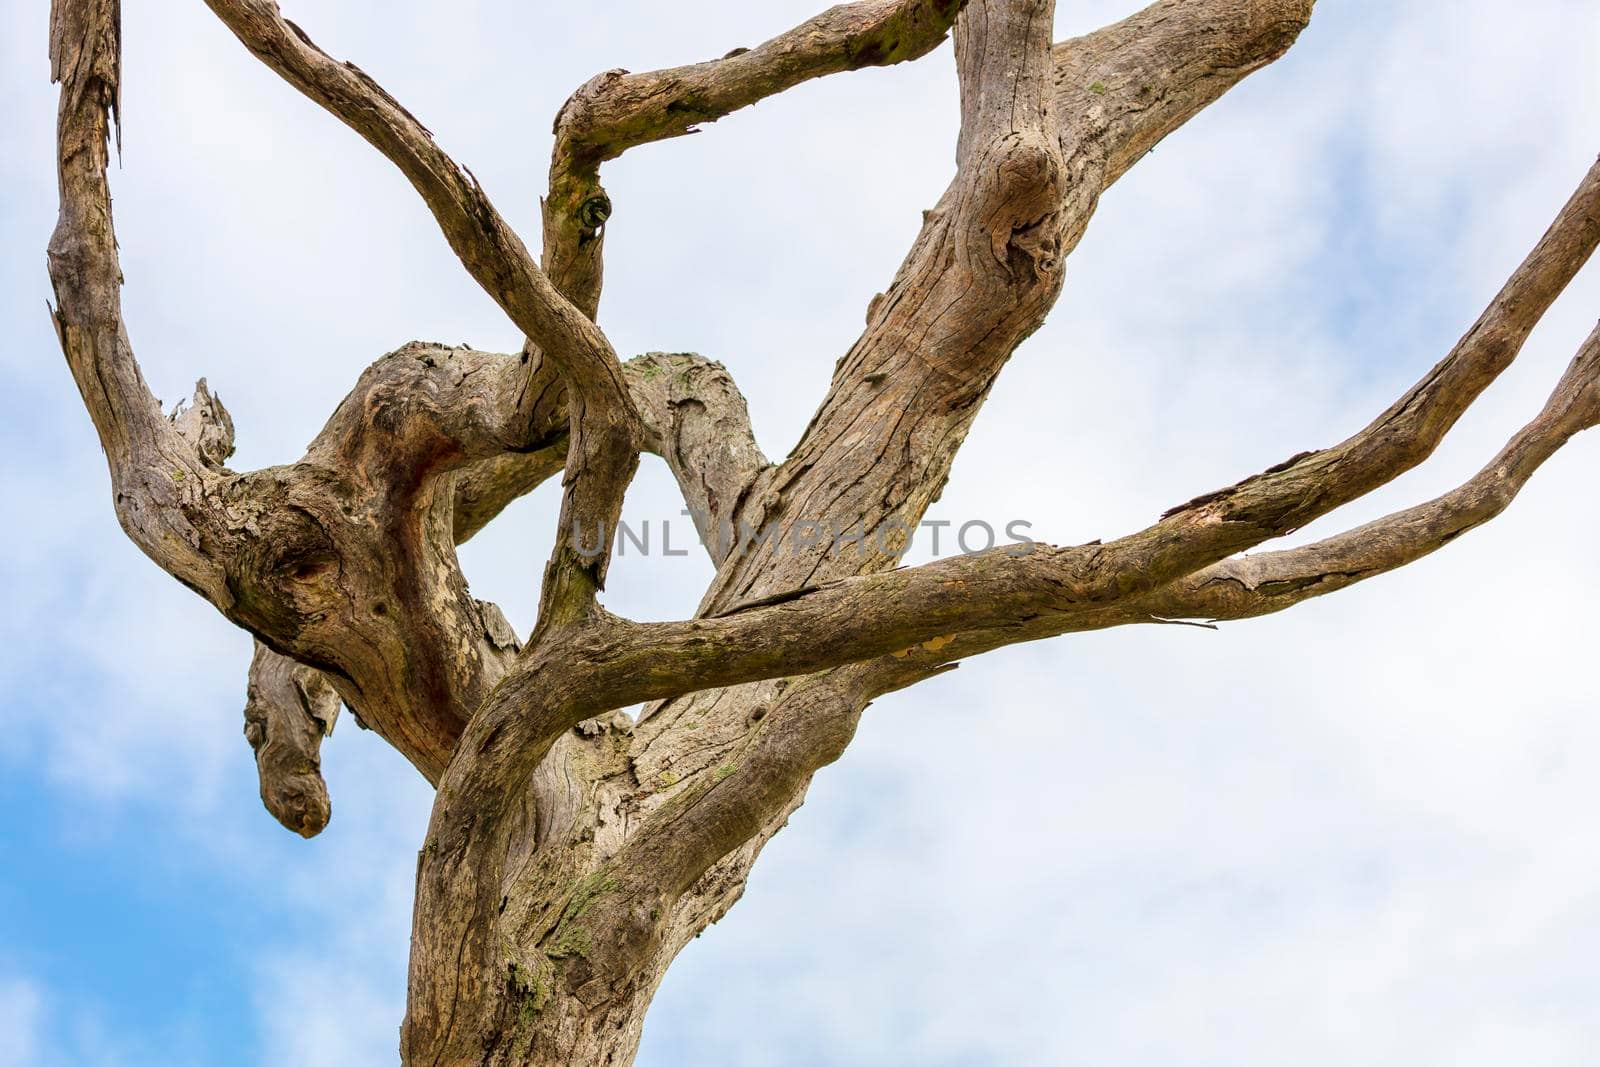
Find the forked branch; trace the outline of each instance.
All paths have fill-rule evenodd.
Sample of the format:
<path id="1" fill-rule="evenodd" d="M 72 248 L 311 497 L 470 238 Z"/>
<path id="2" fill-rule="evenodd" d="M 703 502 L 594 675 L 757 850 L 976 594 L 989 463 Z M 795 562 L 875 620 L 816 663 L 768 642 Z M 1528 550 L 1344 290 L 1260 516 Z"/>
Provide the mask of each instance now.
<path id="1" fill-rule="evenodd" d="M 1501 514 L 1540 467 L 1574 435 L 1600 424 L 1600 330 L 1598 326 L 1588 337 L 1538 417 L 1521 430 L 1487 466 L 1463 485 L 1425 504 L 1384 517 L 1343 534 L 1295 549 L 1226 560 L 1174 583 L 1149 598 L 1142 608 L 1151 614 L 1167 617 L 1231 620 L 1267 615 L 1396 569 L 1424 557 Z"/>
<path id="2" fill-rule="evenodd" d="M 1034 619 L 1061 632 L 1122 602 L 1135 599 L 1294 528 L 1386 483 L 1427 457 L 1465 409 L 1516 355 L 1529 331 L 1600 241 L 1600 166 L 1597 162 L 1542 239 L 1453 352 L 1371 425 L 1336 447 L 1307 456 L 1175 510 L 1153 527 L 1106 544 L 958 556 L 907 569 L 839 580 L 753 601 L 715 616 L 676 623 L 642 624 L 613 619 L 566 644 L 555 659 L 535 654 L 511 674 L 479 717 L 468 740 L 475 788 L 483 785 L 486 764 L 518 777 L 514 765 L 542 754 L 550 738 L 601 710 L 703 689 L 842 666 L 931 643 L 936 653 L 966 630 L 1002 631 L 1024 640 Z M 1552 410 L 1514 447 L 1524 463 L 1541 441 L 1564 440 L 1586 424 L 1597 360 L 1585 348 L 1558 392 Z"/>
<path id="3" fill-rule="evenodd" d="M 1107 548 L 1133 549 L 1140 564 L 1137 583 L 1147 590 L 1297 528 L 1393 480 L 1429 457 L 1463 413 L 1517 356 L 1534 327 L 1600 243 L 1600 163 L 1595 162 L 1543 237 L 1452 351 L 1402 397 L 1364 429 L 1334 447 L 1301 455 L 1229 488 L 1202 496 L 1168 513 L 1159 524 Z"/>
<path id="4" fill-rule="evenodd" d="M 958 231 L 944 203 L 924 216 L 924 229 L 895 282 L 868 309 L 868 332 L 840 365 L 828 397 L 791 460 L 752 489 L 745 508 L 758 525 L 826 516 L 838 529 L 852 523 L 881 531 L 916 522 L 940 490 L 982 397 L 1017 344 L 1044 318 L 1053 300 L 1027 299 L 1039 280 L 1020 274 L 1015 290 L 972 300 L 970 312 L 953 301 L 935 301 L 921 323 L 920 294 L 960 259 L 942 237 Z M 639 738 L 640 804 L 671 803 L 642 825 L 628 851 L 673 863 L 672 884 L 695 885 L 678 903 L 666 954 L 733 903 L 742 873 L 798 803 L 812 772 L 840 755 L 862 710 L 872 696 L 949 668 L 921 645 L 858 667 L 695 694 L 653 711 Z M 1054 98 L 1061 148 L 1063 181 L 1055 229 L 1061 260 L 1072 252 L 1098 204 L 1099 195 L 1154 143 L 1290 47 L 1310 18 L 1311 0 L 1160 0 L 1137 15 L 1105 30 L 1054 46 Z M 731 565 L 708 601 L 710 609 L 896 564 L 894 552 L 825 554 L 821 548 Z M 951 320 L 976 323 L 977 345 L 949 344 Z M 965 372 L 958 389 L 941 369 L 954 361 Z M 722 781 L 719 769 L 730 760 L 749 770 Z M 940 638 L 936 649 L 960 648 Z M 707 734 L 724 740 L 708 747 Z"/>
<path id="5" fill-rule="evenodd" d="M 1600 328 L 1588 338 L 1542 412 L 1478 476 L 1441 498 L 1301 549 L 1234 558 L 1379 487 L 1422 461 L 1518 352 L 1543 313 L 1600 243 L 1600 163 L 1592 169 L 1542 240 L 1452 352 L 1388 410 L 1351 438 L 1179 507 L 1147 529 L 1105 544 L 961 556 L 900 570 L 892 548 L 778 553 L 796 523 L 914 524 L 938 493 L 963 436 L 1005 362 L 1048 313 L 1098 196 L 1158 140 L 1295 40 L 1312 0 L 1164 0 L 1098 33 L 1051 46 L 1051 0 L 869 0 L 832 9 L 768 43 L 707 63 L 638 75 L 612 71 L 583 86 L 557 117 L 542 271 L 479 186 L 410 114 L 359 69 L 328 57 L 267 0 L 206 0 L 257 57 L 383 152 L 419 191 L 464 266 L 530 340 L 523 359 L 412 344 L 370 367 L 300 463 L 242 475 L 226 470 L 232 420 L 202 381 L 192 407 L 165 418 L 140 377 L 123 329 L 105 167 L 118 82 L 117 0 L 55 0 L 51 63 L 62 88 L 59 145 L 63 214 L 50 248 L 61 343 L 108 455 L 121 521 L 145 551 L 259 637 L 246 716 L 267 806 L 291 829 L 314 834 L 329 817 L 317 748 L 344 700 L 440 787 L 420 866 L 405 1056 L 418 1062 L 513 1062 L 536 1042 L 549 1063 L 605 1029 L 608 1056 L 629 1043 L 663 961 L 724 902 L 816 768 L 841 751 L 866 700 L 992 647 L 1073 631 L 1178 618 L 1240 618 L 1275 611 L 1413 561 L 1500 513 L 1537 468 L 1576 433 L 1600 423 Z M 792 457 L 771 469 L 757 447 L 743 399 L 722 367 L 691 356 L 651 354 L 623 366 L 595 323 L 606 200 L 598 167 L 633 146 L 676 135 L 813 77 L 925 55 L 954 21 L 962 113 L 956 176 L 835 376 L 833 388 Z M 598 603 L 621 501 L 642 447 L 665 457 L 707 532 L 719 576 L 696 619 L 646 625 L 606 614 Z M 565 473 L 561 522 L 533 637 L 524 648 L 496 609 L 471 598 L 453 548 L 557 469 Z M 696 767 L 692 784 L 656 773 L 689 729 L 748 760 Z M 746 550 L 716 537 L 748 513 L 754 527 L 776 519 L 780 542 Z M 673 698 L 672 715 L 633 727 L 614 708 Z"/>
<path id="6" fill-rule="evenodd" d="M 873 692 L 899 687 L 938 671 L 944 663 L 1019 642 L 1045 639 L 1069 633 L 1176 620 L 1231 621 L 1269 615 L 1398 569 L 1441 549 L 1504 512 L 1535 472 L 1576 434 L 1600 425 L 1600 331 L 1598 327 L 1586 340 L 1539 415 L 1513 437 L 1492 462 L 1459 487 L 1435 499 L 1304 547 L 1225 560 L 1146 595 L 1128 597 L 1099 609 L 1018 620 L 1007 626 L 958 634 L 935 651 L 912 649 L 906 657 L 873 663 Z"/>
<path id="7" fill-rule="evenodd" d="M 454 460 L 433 470 L 452 487 L 450 538 L 459 545 L 473 536 L 511 503 L 563 470 L 567 452 L 565 408 L 519 390 L 523 366 L 517 358 L 413 341 L 373 364 L 314 445 L 307 468 L 350 467 L 380 480 L 379 497 L 390 498 L 394 486 L 437 462 L 396 446 L 395 435 L 373 425 L 421 427 L 408 436 L 445 436 Z M 641 418 L 645 448 L 663 457 L 679 479 L 690 508 L 712 531 L 729 527 L 741 494 L 766 464 L 753 440 L 744 399 L 723 366 L 694 355 L 651 353 L 629 361 L 623 369 Z M 305 694 L 335 692 L 341 680 L 258 643 L 251 667 L 246 718 L 267 807 L 287 828 L 309 836 L 325 826 L 331 809 L 318 768 L 321 735 L 304 726 L 308 717 L 332 723 L 331 715 L 308 714 Z M 435 780 L 472 708 L 432 720 L 423 740 L 412 740 L 398 728 L 394 706 L 412 687 L 402 678 L 387 700 L 372 676 L 394 674 L 382 661 L 352 675 L 364 681 L 366 713 L 372 724 Z M 463 694 L 484 693 L 503 677 L 521 643 L 494 606 L 471 601 L 472 622 L 466 647 L 446 645 L 436 658 L 470 666 L 467 676 L 450 686 Z M 203 384 L 177 426 L 213 451 L 232 449 L 231 422 Z M 377 604 L 410 599 L 401 591 L 410 576 L 380 576 Z M 430 642 L 413 639 L 402 651 L 404 667 L 414 670 L 434 653 Z M 395 541 L 381 530 L 353 556 L 394 555 Z M 343 637 L 359 649 L 373 643 L 364 629 L 375 620 L 363 614 Z M 715 560 L 728 542 L 709 535 L 704 539 Z M 448 587 L 455 561 L 443 560 Z"/>

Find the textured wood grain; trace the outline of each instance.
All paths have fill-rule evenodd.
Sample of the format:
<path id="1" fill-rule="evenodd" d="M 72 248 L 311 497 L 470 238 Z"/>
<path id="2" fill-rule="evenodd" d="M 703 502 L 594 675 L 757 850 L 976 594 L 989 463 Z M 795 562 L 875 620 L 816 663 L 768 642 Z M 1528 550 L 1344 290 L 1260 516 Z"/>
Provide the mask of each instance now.
<path id="1" fill-rule="evenodd" d="M 311 836 L 331 815 L 319 750 L 343 703 L 439 787 L 420 855 L 402 1059 L 409 1064 L 628 1064 L 652 994 L 680 948 L 733 905 L 759 852 L 803 798 L 815 771 L 844 753 L 867 702 L 1002 645 L 1106 627 L 1266 615 L 1408 564 L 1502 513 L 1533 473 L 1573 436 L 1600 423 L 1600 329 L 1588 337 L 1543 409 L 1479 474 L 1448 494 L 1310 546 L 1240 557 L 1420 465 L 1505 367 L 1600 241 L 1600 163 L 1474 325 L 1433 370 L 1357 434 L 1174 508 L 1147 527 L 1104 544 L 996 551 L 901 569 L 895 542 L 796 538 L 807 522 L 868 531 L 915 526 L 944 485 L 956 453 L 1006 362 L 1049 313 L 1101 196 L 1157 142 L 1294 44 L 1312 14 L 1311 0 L 1162 0 L 1099 32 L 1053 44 L 1050 0 L 872 0 L 835 7 L 763 44 L 705 63 L 640 74 L 612 70 L 583 85 L 557 114 L 541 265 L 467 170 L 445 155 L 414 116 L 354 65 L 331 59 L 267 0 L 206 0 L 251 53 L 381 151 L 418 191 L 464 266 L 528 339 L 515 356 L 414 341 L 372 363 L 296 463 L 242 474 L 231 470 L 233 419 L 203 379 L 186 407 L 164 414 L 143 382 L 123 321 L 106 164 L 121 82 L 116 0 L 54 0 L 51 73 L 62 86 L 57 131 L 62 213 L 48 249 L 60 345 L 107 454 L 118 520 L 143 552 L 256 637 L 245 715 L 265 806 L 291 830 Z M 696 355 L 652 353 L 621 363 L 597 323 L 604 227 L 613 207 L 599 183 L 599 165 L 638 145 L 679 135 L 812 78 L 926 56 L 951 35 L 962 99 L 956 174 L 835 370 L 830 389 L 796 448 L 777 465 L 761 455 L 744 400 L 724 366 Z M 642 450 L 662 456 L 704 527 L 716 574 L 694 618 L 651 624 L 615 617 L 599 604 L 610 550 L 583 551 L 616 517 Z M 472 597 L 455 552 L 514 500 L 560 472 L 564 499 L 534 632 L 518 636 L 496 607 Z M 637 721 L 618 709 L 650 702 Z"/>

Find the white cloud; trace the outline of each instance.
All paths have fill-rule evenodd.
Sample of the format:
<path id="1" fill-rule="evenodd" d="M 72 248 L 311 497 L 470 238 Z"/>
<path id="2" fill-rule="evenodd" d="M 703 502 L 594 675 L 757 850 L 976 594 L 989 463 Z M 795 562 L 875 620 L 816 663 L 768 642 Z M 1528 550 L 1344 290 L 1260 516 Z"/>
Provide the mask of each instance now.
<path id="1" fill-rule="evenodd" d="M 0 1061 L 15 1067 L 34 1067 L 39 1049 L 38 1036 L 43 1008 L 43 999 L 34 984 L 22 978 L 9 977 L 0 979 Z"/>

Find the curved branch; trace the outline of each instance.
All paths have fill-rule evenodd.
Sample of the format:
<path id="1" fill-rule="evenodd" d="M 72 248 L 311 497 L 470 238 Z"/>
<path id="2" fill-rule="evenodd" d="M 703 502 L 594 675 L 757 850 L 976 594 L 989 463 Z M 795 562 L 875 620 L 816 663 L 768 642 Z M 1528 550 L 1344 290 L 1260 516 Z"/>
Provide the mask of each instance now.
<path id="1" fill-rule="evenodd" d="M 443 527 L 420 539 L 408 526 L 394 533 L 394 518 L 416 513 L 395 495 L 417 480 L 448 479 L 452 543 L 464 543 L 512 502 L 564 468 L 567 417 L 564 390 L 542 398 L 519 392 L 525 373 L 519 358 L 413 341 L 371 365 L 310 448 L 304 470 L 352 470 L 374 485 L 380 523 L 340 523 L 341 533 L 360 542 L 350 547 L 346 580 L 361 580 L 361 593 L 343 600 L 377 605 L 408 601 L 427 606 L 419 612 L 356 611 L 339 627 L 318 663 L 333 659 L 350 681 L 342 685 L 369 723 L 436 781 L 470 712 L 510 665 L 519 642 L 494 606 L 470 599 L 452 559 L 367 573 L 362 557 L 387 557 L 398 565 L 411 549 L 440 553 Z M 744 490 L 765 464 L 751 434 L 744 401 L 724 368 L 695 355 L 647 354 L 624 365 L 630 390 L 643 415 L 646 445 L 664 457 L 678 476 L 691 507 L 721 527 Z M 231 421 L 202 383 L 195 404 L 180 417 L 180 430 L 198 434 L 216 451 L 232 450 Z M 299 831 L 302 809 L 270 798 L 308 792 L 300 772 L 280 761 L 261 764 L 263 797 L 279 820 Z M 251 677 L 322 677 L 310 664 L 258 644 Z M 424 669 L 443 682 L 446 699 L 430 702 L 448 713 L 428 716 L 409 706 Z M 368 664 L 356 654 L 390 642 L 372 631 L 402 630 L 395 653 Z M 283 686 L 257 685 L 253 703 L 282 694 L 286 720 L 293 723 L 294 692 Z M 459 627 L 429 626 L 429 617 L 445 605 L 465 623 Z M 342 492 L 351 515 L 366 515 L 372 507 Z M 322 683 L 337 689 L 343 680 L 335 673 Z M 405 592 L 414 581 L 424 585 L 421 593 Z"/>
<path id="2" fill-rule="evenodd" d="M 721 59 L 644 73 L 615 70 L 604 73 L 582 87 L 564 105 L 555 122 L 562 156 L 583 163 L 615 159 L 630 148 L 695 132 L 697 127 L 806 82 L 832 74 L 919 59 L 942 43 L 965 0 L 864 0 L 833 7 L 753 49 L 736 48 Z"/>
<path id="3" fill-rule="evenodd" d="M 533 261 L 520 238 L 502 218 L 472 174 L 444 153 L 421 123 L 357 66 L 327 56 L 300 28 L 282 16 L 274 0 L 207 0 L 208 6 L 254 55 L 298 90 L 357 132 L 395 165 L 419 193 L 469 273 L 521 329 L 555 359 L 572 387 L 595 391 L 597 401 L 621 392 L 620 374 L 608 343 L 591 321 L 561 295 Z"/>
<path id="4" fill-rule="evenodd" d="M 1600 331 L 1598 326 L 1585 342 L 1538 417 L 1515 436 L 1489 466 L 1463 486 L 1439 499 L 1305 548 L 1227 562 L 1196 574 L 1153 596 L 1127 596 L 1128 581 L 1105 577 L 1136 565 L 1117 544 L 1058 548 L 1041 545 L 945 559 L 885 574 L 845 579 L 708 618 L 672 623 L 640 624 L 614 619 L 564 649 L 560 661 L 537 655 L 519 665 L 499 691 L 523 720 L 548 691 L 527 688 L 532 677 L 554 673 L 577 675 L 562 691 L 566 710 L 547 703 L 530 718 L 548 714 L 562 730 L 599 710 L 691 691 L 832 668 L 895 653 L 937 663 L 973 653 L 972 634 L 983 648 L 1124 622 L 1196 617 L 1239 618 L 1265 613 L 1411 562 L 1501 513 L 1537 469 L 1575 435 L 1600 423 Z M 480 757 L 500 745 L 493 712 L 486 712 L 482 728 L 491 736 Z"/>
<path id="5" fill-rule="evenodd" d="M 714 530 L 732 526 L 736 505 L 767 463 L 754 438 L 745 399 L 724 366 L 693 353 L 646 353 L 623 364 L 628 390 L 640 417 L 641 447 L 667 461 L 697 522 Z M 460 362 L 460 377 L 480 377 L 485 383 L 469 397 L 452 396 L 450 412 L 435 416 L 442 428 L 457 420 L 470 420 L 475 427 L 457 426 L 451 436 L 464 450 L 455 485 L 455 543 L 470 539 L 509 504 L 565 468 L 566 392 L 554 387 L 540 397 L 524 391 L 521 412 L 509 424 L 518 431 L 513 444 L 499 416 L 508 406 L 496 393 L 513 386 L 508 377 L 516 358 L 413 342 L 401 349 L 427 359 Z M 428 398 L 425 384 L 397 391 L 386 403 L 412 406 Z M 715 560 L 726 552 L 707 540 Z M 476 450 L 467 451 L 472 437 L 483 441 Z"/>
<path id="6" fill-rule="evenodd" d="M 1236 485 L 1200 497 L 1168 512 L 1158 524 L 1110 546 L 1132 552 L 1141 564 L 1140 591 L 1146 591 L 1297 528 L 1385 484 L 1427 459 L 1460 417 L 1516 357 L 1532 329 L 1600 243 L 1600 163 L 1594 163 L 1546 233 L 1469 330 L 1446 357 L 1372 423 L 1337 446 L 1300 455 Z"/>
<path id="7" fill-rule="evenodd" d="M 232 449 L 232 422 L 220 401 L 202 380 L 191 405 L 165 418 L 143 382 L 122 321 L 118 262 L 107 178 L 109 119 L 118 97 L 119 5 L 112 0 L 55 0 L 51 22 L 52 69 L 62 88 L 57 132 L 61 214 L 50 244 L 50 271 L 57 298 L 55 319 L 63 351 L 105 448 L 119 520 L 132 540 L 158 564 L 270 645 L 327 671 L 345 697 L 432 780 L 442 771 L 465 715 L 481 701 L 482 662 L 500 655 L 483 632 L 483 612 L 436 550 L 433 527 L 442 514 L 427 475 L 458 447 L 435 427 L 414 434 L 427 419 L 373 418 L 343 452 L 330 442 L 300 464 L 239 476 L 221 465 Z M 442 396 L 460 382 L 433 382 Z"/>
<path id="8" fill-rule="evenodd" d="M 938 651 L 964 630 L 1010 630 L 1019 641 L 1032 620 L 1088 616 L 1145 594 L 1277 535 L 1384 484 L 1427 457 L 1460 415 L 1517 353 L 1528 332 L 1600 241 L 1600 165 L 1597 161 L 1536 247 L 1454 351 L 1383 415 L 1339 446 L 1301 457 L 1248 481 L 1180 507 L 1144 531 L 1111 542 L 1070 548 L 1036 545 L 1027 553 L 1006 550 L 950 558 L 908 569 L 809 585 L 722 607 L 720 614 L 679 623 L 643 624 L 609 618 L 561 645 L 559 662 L 545 649 L 529 649 L 473 726 L 510 769 L 549 746 L 547 741 L 589 715 L 640 701 L 861 662 L 896 651 Z M 1595 360 L 1580 355 L 1562 389 L 1584 398 Z M 469 738 L 462 744 L 480 789 L 495 758 Z M 1568 402 L 1565 428 L 1586 409 Z"/>
<path id="9" fill-rule="evenodd" d="M 935 651 L 919 647 L 912 652 L 801 679 L 760 682 L 734 689 L 695 693 L 641 729 L 637 803 L 651 805 L 664 790 L 674 799 L 640 829 L 637 846 L 678 882 L 705 872 L 678 907 L 678 929 L 694 933 L 704 925 L 706 908 L 727 907 L 756 852 L 798 801 L 812 772 L 838 755 L 870 696 L 945 670 Z M 1162 0 L 1128 20 L 1054 47 L 1053 102 L 1059 122 L 1066 185 L 1060 208 L 1060 256 L 1065 257 L 1081 237 L 1102 192 L 1158 140 L 1287 48 L 1310 18 L 1310 0 Z M 900 369 L 867 359 L 843 367 L 795 462 L 771 479 L 791 513 L 812 514 L 809 484 L 830 494 L 814 497 L 871 527 L 898 506 L 900 521 L 913 521 L 941 485 L 976 406 L 943 406 L 937 377 L 927 377 L 933 390 L 902 382 L 916 367 Z M 894 435 L 866 449 L 859 466 L 843 470 L 808 442 L 812 433 L 824 439 L 860 426 L 895 427 Z M 869 561 L 857 555 L 791 570 L 787 580 L 803 583 L 893 563 L 892 555 Z M 895 288 L 874 300 L 868 319 L 896 308 L 903 295 Z M 900 389 L 857 422 L 834 412 L 864 411 L 878 393 Z M 759 486 L 751 493 L 751 508 L 759 514 L 767 496 Z M 970 360 L 993 377 L 1004 362 Z M 760 827 L 741 848 L 733 845 L 752 826 Z M 936 211 L 926 218 L 929 228 L 945 222 Z M 732 759 L 739 773 L 720 778 Z M 670 767 L 671 785 L 657 779 Z M 708 734 L 724 740 L 708 749 Z M 836 485 L 852 487 L 839 497 Z"/>
<path id="10" fill-rule="evenodd" d="M 736 49 L 721 59 L 645 73 L 610 70 L 588 81 L 573 94 L 556 115 L 549 192 L 544 201 L 543 266 L 560 289 L 592 318 L 596 314 L 602 282 L 603 229 L 613 207 L 599 181 L 599 165 L 643 144 L 696 132 L 697 127 L 812 79 L 865 67 L 889 65 L 922 57 L 942 42 L 964 0 L 865 0 L 837 6 L 752 49 Z"/>
<path id="11" fill-rule="evenodd" d="M 414 341 L 369 365 L 298 464 L 240 476 L 230 494 L 240 525 L 228 554 L 232 583 L 250 613 L 236 617 L 271 648 L 261 656 L 320 670 L 359 716 L 417 766 L 430 781 L 438 780 L 467 718 L 508 667 L 518 644 L 495 608 L 472 597 L 452 549 L 546 471 L 560 470 L 567 414 L 522 393 L 527 368 L 518 358 Z"/>
<path id="12" fill-rule="evenodd" d="M 941 489 L 951 463 L 996 375 L 1020 342 L 1037 329 L 1062 288 L 1066 182 L 1057 120 L 1051 101 L 1050 4 L 1018 0 L 971 0 L 956 19 L 955 44 L 962 108 L 957 174 L 935 208 L 924 213 L 924 226 L 887 291 L 871 302 L 864 333 L 838 363 L 828 396 L 788 459 L 750 496 L 750 526 L 758 531 L 772 525 L 778 537 L 737 546 L 706 601 L 716 608 L 813 583 L 894 566 L 904 544 L 871 542 L 841 552 L 825 541 L 795 548 L 796 530 L 827 518 L 872 531 L 893 523 L 915 524 Z M 779 556 L 775 542 L 793 549 Z"/>
<path id="13" fill-rule="evenodd" d="M 417 913 L 440 917 L 418 931 L 413 960 L 455 961 L 452 969 L 413 966 L 412 1003 L 474 1013 L 498 1010 L 500 962 L 491 932 L 500 913 L 509 807 L 560 736 L 584 718 L 643 700 L 828 666 L 825 650 L 850 662 L 894 651 L 899 634 L 876 610 L 887 604 L 912 610 L 949 597 L 935 595 L 933 584 L 899 590 L 900 575 L 878 575 L 823 587 L 794 602 L 764 605 L 733 616 L 648 628 L 605 617 L 525 648 L 518 665 L 469 723 L 440 787 L 418 889 Z M 900 358 L 920 355 L 951 380 L 944 399 L 957 404 L 977 378 L 963 366 L 972 348 L 1003 359 L 1035 322 L 1032 304 L 1047 301 L 1059 287 L 1055 208 L 1059 195 L 1059 145 L 1049 110 L 1051 0 L 971 0 L 957 22 L 957 53 L 963 92 L 961 171 L 948 199 L 948 219 L 916 261 L 934 269 L 950 254 L 960 266 L 922 285 L 898 324 L 939 329 L 939 340 L 921 345 L 901 335 Z M 441 1048 L 424 1015 L 406 1025 L 409 1054 L 450 1058 L 462 1051 Z M 793 560 L 777 571 L 778 590 L 762 589 L 758 595 L 795 588 Z M 892 589 L 907 595 L 878 602 L 864 612 L 862 599 Z M 924 567 L 916 580 L 935 584 L 941 575 Z M 611 976 L 624 960 L 599 958 Z M 935 617 L 923 615 L 915 625 L 934 625 Z"/>
<path id="14" fill-rule="evenodd" d="M 358 67 L 331 59 L 296 25 L 283 18 L 273 0 L 207 0 L 208 5 L 254 54 L 296 88 L 348 125 L 393 162 L 421 195 L 456 254 L 474 278 L 546 357 L 551 358 L 573 397 L 567 481 L 560 527 L 541 596 L 541 623 L 559 626 L 577 621 L 591 613 L 609 562 L 609 550 L 587 555 L 576 542 L 585 531 L 615 529 L 624 491 L 637 465 L 637 424 L 618 360 L 607 339 L 587 315 L 565 298 L 534 262 L 519 236 L 504 221 L 474 177 L 441 150 L 425 127 Z"/>
<path id="15" fill-rule="evenodd" d="M 1429 502 L 1377 520 L 1337 536 L 1296 549 L 1225 560 L 1162 589 L 1138 605 L 1145 613 L 1166 618 L 1203 618 L 1217 621 L 1250 618 L 1282 611 L 1301 602 L 1336 591 L 1418 560 L 1503 513 L 1537 470 L 1575 434 L 1600 424 L 1600 330 L 1598 326 L 1588 337 L 1539 416 L 1520 431 L 1487 467 L 1461 486 Z"/>
<path id="16" fill-rule="evenodd" d="M 204 491 L 216 482 L 219 458 L 192 420 L 168 421 L 143 379 L 122 319 L 120 271 L 107 175 L 109 133 L 120 95 L 120 29 L 117 0 L 57 0 L 52 4 L 50 52 L 53 80 L 61 84 L 57 129 L 57 161 L 61 211 L 48 248 L 49 271 L 57 303 L 51 314 L 63 352 L 106 454 L 120 525 L 145 554 L 180 580 L 222 606 L 231 601 L 222 567 L 204 548 L 211 526 Z M 196 396 L 196 410 L 210 403 L 203 382 Z"/>
<path id="17" fill-rule="evenodd" d="M 456 545 L 464 544 L 496 517 L 511 502 L 529 493 L 565 468 L 567 444 L 563 435 L 554 445 L 529 452 L 505 452 L 472 465 L 458 473 L 454 486 L 453 533 Z"/>
<path id="18" fill-rule="evenodd" d="M 645 428 L 645 449 L 663 458 L 673 472 L 713 562 L 721 564 L 735 543 L 740 504 L 761 473 L 770 467 L 754 437 L 745 400 L 724 366 L 693 354 L 648 353 L 630 360 L 624 367 Z"/>
<path id="19" fill-rule="evenodd" d="M 948 663 L 1015 643 L 1120 626 L 1191 620 L 1213 622 L 1246 619 L 1271 614 L 1389 572 L 1431 554 L 1504 512 L 1537 470 L 1575 435 L 1600 424 L 1600 330 L 1598 326 L 1587 338 L 1539 415 L 1512 438 L 1491 463 L 1461 486 L 1429 502 L 1401 511 L 1328 539 L 1294 549 L 1224 560 L 1146 595 L 1134 596 L 1082 611 L 1017 619 L 1007 626 L 963 632 L 937 648 L 913 649 L 907 656 L 880 660 L 864 668 L 871 677 L 869 692 L 878 693 L 907 685 L 947 668 Z"/>

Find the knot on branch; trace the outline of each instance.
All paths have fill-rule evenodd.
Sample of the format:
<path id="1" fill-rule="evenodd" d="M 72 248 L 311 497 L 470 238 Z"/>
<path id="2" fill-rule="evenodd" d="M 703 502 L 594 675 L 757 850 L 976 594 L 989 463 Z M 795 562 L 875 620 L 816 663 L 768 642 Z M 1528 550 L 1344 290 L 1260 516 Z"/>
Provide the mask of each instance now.
<path id="1" fill-rule="evenodd" d="M 577 217 L 581 226 L 590 231 L 597 231 L 606 223 L 612 212 L 612 204 L 607 195 L 602 192 L 588 198 L 579 207 Z"/>
<path id="2" fill-rule="evenodd" d="M 920 58 L 941 44 L 966 0 L 922 0 L 912 3 L 898 5 L 889 10 L 885 19 L 868 25 L 864 32 L 847 43 L 848 69 L 891 65 Z"/>
<path id="3" fill-rule="evenodd" d="M 308 839 L 325 828 L 331 816 L 331 803 L 320 770 L 320 749 L 323 739 L 332 733 L 342 702 L 322 673 L 278 654 L 258 643 L 249 673 L 244 732 L 256 756 L 262 802 L 282 825 Z"/>
<path id="4" fill-rule="evenodd" d="M 978 171 L 987 174 L 991 183 L 986 191 L 994 209 L 1008 216 L 1014 229 L 1036 223 L 1042 218 L 1057 211 L 1065 192 L 1066 181 L 1065 166 L 1058 140 L 1039 131 L 1014 131 L 985 147 Z"/>

